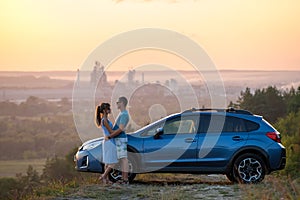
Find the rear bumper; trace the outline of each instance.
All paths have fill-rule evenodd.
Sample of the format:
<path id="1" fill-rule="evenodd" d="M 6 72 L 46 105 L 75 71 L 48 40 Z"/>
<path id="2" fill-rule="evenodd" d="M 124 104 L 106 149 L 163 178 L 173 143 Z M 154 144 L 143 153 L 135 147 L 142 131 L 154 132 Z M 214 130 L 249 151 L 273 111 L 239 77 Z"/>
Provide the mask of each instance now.
<path id="1" fill-rule="evenodd" d="M 269 168 L 268 166 L 269 172 L 269 173 L 277 170 L 281 170 L 285 168 L 286 162 L 286 150 L 284 146 L 280 143 L 275 143 L 275 142 L 268 148 L 268 152 L 269 158 L 268 156 L 269 164 Z"/>
<path id="2" fill-rule="evenodd" d="M 286 148 L 282 149 L 281 158 L 278 170 L 281 170 L 285 168 L 286 164 L 286 149 L 284 149 Z"/>

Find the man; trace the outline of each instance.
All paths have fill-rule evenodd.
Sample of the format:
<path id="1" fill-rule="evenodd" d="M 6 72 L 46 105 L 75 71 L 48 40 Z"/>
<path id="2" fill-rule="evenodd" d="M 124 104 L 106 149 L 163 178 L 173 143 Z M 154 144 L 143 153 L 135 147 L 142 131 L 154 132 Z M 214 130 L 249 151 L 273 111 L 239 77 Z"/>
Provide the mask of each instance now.
<path id="1" fill-rule="evenodd" d="M 117 102 L 117 107 L 120 111 L 120 112 L 116 120 L 114 125 L 113 130 L 110 134 L 110 135 L 105 138 L 106 140 L 109 139 L 114 138 L 115 140 L 117 151 L 117 156 L 120 162 L 122 170 L 122 180 L 121 184 L 129 185 L 128 178 L 128 168 L 127 143 L 127 136 L 125 132 L 125 129 L 129 121 L 129 116 L 128 112 L 126 108 L 128 101 L 126 97 L 120 97 Z"/>

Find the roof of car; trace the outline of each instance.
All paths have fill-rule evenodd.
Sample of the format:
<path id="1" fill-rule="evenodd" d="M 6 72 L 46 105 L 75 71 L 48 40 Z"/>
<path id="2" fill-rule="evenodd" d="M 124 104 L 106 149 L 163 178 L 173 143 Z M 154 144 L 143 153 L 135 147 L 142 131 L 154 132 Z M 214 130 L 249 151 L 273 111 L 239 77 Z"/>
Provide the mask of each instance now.
<path id="1" fill-rule="evenodd" d="M 181 113 L 185 113 L 202 112 L 206 112 L 213 113 L 211 112 L 226 113 L 231 113 L 240 114 L 249 115 L 253 115 L 250 111 L 238 109 L 232 108 L 224 109 L 208 108 L 200 108 L 202 109 L 196 108 L 191 108 L 193 109 L 186 110 Z"/>

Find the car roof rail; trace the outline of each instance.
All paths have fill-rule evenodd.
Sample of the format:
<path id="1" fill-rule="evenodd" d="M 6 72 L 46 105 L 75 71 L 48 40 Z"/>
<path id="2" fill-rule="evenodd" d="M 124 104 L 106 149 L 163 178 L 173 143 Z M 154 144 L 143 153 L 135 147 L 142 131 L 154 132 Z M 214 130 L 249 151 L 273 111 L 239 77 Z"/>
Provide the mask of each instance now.
<path id="1" fill-rule="evenodd" d="M 193 108 L 186 110 L 181 113 L 191 112 L 195 112 L 200 111 L 200 112 L 209 111 L 221 112 L 225 112 L 227 110 L 225 109 L 221 109 L 207 108 Z"/>
<path id="2" fill-rule="evenodd" d="M 206 111 L 223 112 L 227 112 L 239 114 L 254 115 L 249 111 L 240 109 L 236 109 L 231 107 L 227 109 L 223 109 L 209 108 L 193 108 L 183 111 L 182 113 L 192 112 L 196 112 L 198 111 L 202 112 Z"/>
<path id="3" fill-rule="evenodd" d="M 252 115 L 254 114 L 247 110 L 237 109 L 236 109 L 232 107 L 228 107 L 230 108 L 226 109 L 226 112 L 230 112 L 238 114 L 241 114 Z"/>

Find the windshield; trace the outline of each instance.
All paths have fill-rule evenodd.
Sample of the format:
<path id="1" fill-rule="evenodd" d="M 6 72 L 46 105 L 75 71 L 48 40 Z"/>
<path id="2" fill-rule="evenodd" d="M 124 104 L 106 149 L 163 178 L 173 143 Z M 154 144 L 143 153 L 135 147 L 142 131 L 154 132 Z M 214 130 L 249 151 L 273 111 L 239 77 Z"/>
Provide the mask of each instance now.
<path id="1" fill-rule="evenodd" d="M 154 126 L 154 125 L 159 123 L 163 121 L 165 121 L 166 116 L 165 118 L 159 120 L 155 122 L 149 124 L 144 127 L 143 127 L 136 131 L 137 132 L 143 132 L 150 127 Z"/>

